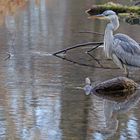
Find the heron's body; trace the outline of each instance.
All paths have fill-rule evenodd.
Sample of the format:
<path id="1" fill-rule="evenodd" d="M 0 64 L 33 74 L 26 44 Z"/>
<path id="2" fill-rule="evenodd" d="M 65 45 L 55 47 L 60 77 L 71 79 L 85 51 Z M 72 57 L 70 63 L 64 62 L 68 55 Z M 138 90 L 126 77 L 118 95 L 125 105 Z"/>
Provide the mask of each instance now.
<path id="1" fill-rule="evenodd" d="M 125 72 L 127 75 L 128 77 L 128 66 L 139 67 L 140 67 L 140 47 L 138 43 L 134 40 L 128 36 L 124 34 L 119 33 L 115 35 L 113 35 L 113 31 L 117 30 L 119 26 L 119 22 L 118 17 L 114 11 L 108 10 L 104 12 L 102 12 L 104 13 L 97 16 L 98 17 L 104 17 L 110 21 L 107 25 L 105 30 L 104 41 L 104 50 L 106 57 L 113 60 L 120 68 L 125 70 Z"/>
<path id="2" fill-rule="evenodd" d="M 138 43 L 134 40 L 128 36 L 123 34 L 116 34 L 114 37 L 114 41 L 118 43 L 116 43 L 116 48 L 114 45 L 115 49 L 114 47 L 114 52 L 115 52 L 117 56 L 123 64 L 130 66 L 136 67 L 140 67 L 140 47 Z"/>

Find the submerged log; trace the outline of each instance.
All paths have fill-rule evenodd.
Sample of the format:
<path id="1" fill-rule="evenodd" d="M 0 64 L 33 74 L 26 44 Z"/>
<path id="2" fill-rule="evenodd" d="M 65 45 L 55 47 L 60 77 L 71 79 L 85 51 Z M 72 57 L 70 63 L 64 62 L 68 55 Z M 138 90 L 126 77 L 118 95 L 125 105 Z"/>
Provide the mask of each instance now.
<path id="1" fill-rule="evenodd" d="M 94 87 L 92 87 L 91 82 L 89 78 L 86 78 L 86 86 L 84 88 L 86 95 L 89 95 L 91 93 L 95 94 L 95 95 L 104 97 L 109 99 L 118 100 L 123 100 L 125 99 L 132 94 L 133 94 L 136 89 L 137 89 L 138 85 L 137 83 L 136 83 L 132 80 L 125 77 L 118 77 L 116 78 L 102 82 L 98 84 Z"/>
<path id="2" fill-rule="evenodd" d="M 93 5 L 92 8 L 87 10 L 86 13 L 88 13 L 90 16 L 102 13 L 103 12 L 106 10 L 112 10 L 116 12 L 117 14 L 122 13 L 135 13 L 139 15 L 140 15 L 140 6 L 129 6 L 123 5 L 116 3 L 111 2 L 101 5 Z"/>
<path id="3" fill-rule="evenodd" d="M 94 87 L 92 92 L 102 93 L 105 92 L 109 93 L 110 92 L 122 91 L 136 89 L 138 85 L 137 83 L 136 83 L 132 80 L 125 77 L 116 77 L 118 78 L 113 78 L 115 79 L 108 80 L 104 82 L 100 83 Z"/>

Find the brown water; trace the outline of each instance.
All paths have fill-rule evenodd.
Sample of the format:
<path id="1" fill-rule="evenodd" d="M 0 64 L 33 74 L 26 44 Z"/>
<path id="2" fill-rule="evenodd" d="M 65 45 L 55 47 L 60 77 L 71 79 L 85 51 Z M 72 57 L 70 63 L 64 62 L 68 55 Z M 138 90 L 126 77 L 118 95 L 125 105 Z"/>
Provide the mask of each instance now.
<path id="1" fill-rule="evenodd" d="M 31 0 L 27 2 L 23 0 L 19 1 L 8 2 L 3 0 L 3 10 L 0 19 L 0 59 L 1 57 L 0 66 L 0 119 L 0 140 L 102 140 L 106 139 L 111 140 L 136 140 L 140 139 L 140 131 L 139 90 L 130 99 L 123 102 L 116 102 L 113 100 L 108 100 L 94 95 L 88 96 L 85 95 L 83 90 L 78 87 L 84 87 L 84 79 L 88 76 L 92 78 L 94 84 L 98 83 L 111 78 L 119 76 L 123 76 L 123 71 L 114 69 L 110 69 L 106 70 L 80 66 L 62 60 L 50 55 L 51 53 L 75 44 L 90 41 L 97 41 L 102 40 L 102 37 L 86 34 L 80 34 L 77 32 L 84 30 L 103 32 L 105 27 L 105 21 L 91 21 L 87 19 L 87 15 L 83 12 L 90 7 L 92 3 L 98 3 L 101 1 L 88 0 L 84 1 L 78 0 Z M 118 31 L 128 34 L 136 40 L 140 42 L 139 37 L 139 31 L 140 27 L 137 25 L 130 26 L 129 24 L 122 22 Z M 78 49 L 69 53 L 69 57 L 77 61 L 81 61 L 85 63 L 96 63 L 93 59 L 85 54 L 86 49 Z M 106 61 L 103 57 L 102 48 L 95 51 L 96 57 L 101 59 L 104 64 L 112 67 L 116 66 L 111 62 Z M 139 70 L 131 71 L 131 78 L 136 81 L 140 81 Z M 7 52 L 11 53 L 11 58 L 6 60 Z"/>

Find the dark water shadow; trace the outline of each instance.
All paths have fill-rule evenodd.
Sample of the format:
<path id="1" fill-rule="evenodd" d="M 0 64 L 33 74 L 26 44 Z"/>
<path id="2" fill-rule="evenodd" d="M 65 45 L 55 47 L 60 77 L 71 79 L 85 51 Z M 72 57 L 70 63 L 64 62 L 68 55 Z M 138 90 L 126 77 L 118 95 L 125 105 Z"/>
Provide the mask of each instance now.
<path id="1" fill-rule="evenodd" d="M 140 25 L 140 17 L 126 17 L 125 20 L 125 22 L 131 25 Z"/>
<path id="2" fill-rule="evenodd" d="M 100 124 L 99 126 L 99 124 L 93 127 L 93 124 L 91 120 L 93 119 L 92 112 L 93 114 L 93 110 L 90 108 L 91 109 L 89 113 L 89 119 L 88 138 L 91 139 L 91 137 L 97 137 L 97 135 L 105 139 L 107 139 L 113 136 L 117 132 L 119 125 L 119 121 L 117 118 L 119 113 L 123 114 L 127 112 L 133 108 L 137 105 L 140 99 L 140 91 L 138 90 L 133 90 L 129 91 L 121 92 L 106 94 L 108 93 L 97 94 L 99 93 L 93 94 L 91 101 L 94 98 L 99 99 L 101 103 L 102 101 L 103 107 L 103 116 L 101 116 L 99 117 L 104 118 L 105 124 L 106 125 Z M 101 115 L 101 113 L 99 114 Z M 98 97 L 100 98 L 97 98 Z"/>

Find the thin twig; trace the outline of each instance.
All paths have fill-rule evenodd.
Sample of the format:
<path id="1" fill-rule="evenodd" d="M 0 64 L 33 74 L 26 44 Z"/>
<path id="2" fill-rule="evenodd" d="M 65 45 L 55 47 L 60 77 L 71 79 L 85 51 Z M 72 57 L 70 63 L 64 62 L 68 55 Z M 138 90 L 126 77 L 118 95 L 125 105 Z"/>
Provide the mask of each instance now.
<path id="1" fill-rule="evenodd" d="M 56 55 L 61 53 L 65 53 L 70 50 L 81 47 L 87 47 L 88 45 L 102 45 L 104 43 L 102 42 L 85 42 L 87 43 L 78 44 L 73 46 L 59 51 L 52 54 L 52 55 Z M 98 47 L 99 47 L 100 46 L 98 46 Z"/>
<path id="2" fill-rule="evenodd" d="M 89 53 L 94 50 L 100 46 L 100 44 L 98 45 L 95 47 L 94 47 L 87 51 L 87 53 Z"/>
<path id="3" fill-rule="evenodd" d="M 7 57 L 4 59 L 5 61 L 11 58 L 11 55 L 8 51 L 7 53 Z"/>
<path id="4" fill-rule="evenodd" d="M 103 36 L 105 34 L 102 33 L 90 31 L 80 31 L 77 33 L 86 33 L 99 35 Z"/>

